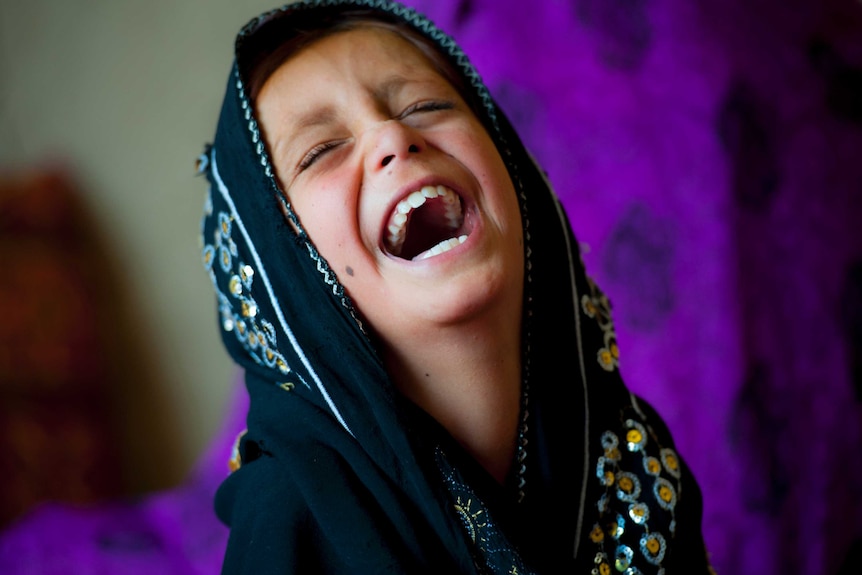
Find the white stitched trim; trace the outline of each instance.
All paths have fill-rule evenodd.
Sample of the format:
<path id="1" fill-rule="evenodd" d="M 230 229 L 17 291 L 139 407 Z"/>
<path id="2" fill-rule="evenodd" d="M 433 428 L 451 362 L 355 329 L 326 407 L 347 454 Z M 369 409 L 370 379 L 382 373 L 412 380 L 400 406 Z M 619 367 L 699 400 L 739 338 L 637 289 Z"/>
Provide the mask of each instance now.
<path id="1" fill-rule="evenodd" d="M 273 290 L 262 262 L 237 211 L 228 189 L 221 178 L 218 170 L 216 158 L 216 150 L 212 149 L 212 173 L 217 184 L 221 195 L 230 208 L 234 221 L 244 238 L 263 282 L 280 325 L 287 336 L 295 352 L 307 370 L 333 414 L 342 426 L 352 436 L 356 437 L 344 420 L 315 371 L 311 365 L 288 325 Z"/>
<path id="2" fill-rule="evenodd" d="M 589 413 L 588 392 L 580 324 L 579 300 L 575 275 L 575 267 L 579 263 L 574 261 L 574 256 L 572 249 L 562 206 L 558 199 L 551 192 L 559 218 L 563 228 L 569 262 L 570 277 L 572 292 L 574 296 L 573 305 L 576 328 L 578 355 L 583 387 L 584 403 L 584 448 L 583 474 L 580 497 L 580 503 L 575 536 L 573 556 L 577 557 L 583 524 L 585 502 L 590 463 L 589 434 Z M 552 190 L 550 183 L 545 179 L 548 189 Z"/>

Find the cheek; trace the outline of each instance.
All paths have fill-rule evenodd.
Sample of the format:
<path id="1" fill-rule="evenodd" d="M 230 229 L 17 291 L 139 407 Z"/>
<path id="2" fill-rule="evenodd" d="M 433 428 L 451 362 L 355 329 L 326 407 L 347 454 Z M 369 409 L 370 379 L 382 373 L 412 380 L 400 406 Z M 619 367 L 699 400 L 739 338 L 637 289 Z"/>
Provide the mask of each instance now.
<path id="1" fill-rule="evenodd" d="M 478 149 L 482 151 L 476 156 L 476 174 L 485 190 L 489 193 L 489 200 L 495 204 L 501 212 L 501 216 L 506 220 L 509 226 L 520 228 L 521 224 L 520 206 L 514 184 L 502 159 L 490 142 L 477 142 Z"/>
<path id="2" fill-rule="evenodd" d="M 355 197 L 351 192 L 350 181 L 334 172 L 329 172 L 326 177 L 315 177 L 299 182 L 289 189 L 288 196 L 301 223 L 316 245 L 331 244 L 347 233 L 351 222 L 355 217 Z"/>
<path id="3" fill-rule="evenodd" d="M 480 125 L 477 124 L 461 134 L 458 139 L 461 149 L 472 158 L 474 172 L 478 178 L 489 183 L 496 184 L 496 187 L 506 187 L 502 184 L 512 187 L 507 169 L 496 147 L 490 137 Z"/>
<path id="4" fill-rule="evenodd" d="M 352 281 L 354 276 L 360 273 L 359 257 L 357 257 L 355 236 L 350 232 L 345 222 L 330 211 L 325 209 L 314 212 L 315 217 L 307 223 L 301 219 L 305 228 L 321 256 L 326 260 L 341 282 L 346 288 Z"/>
<path id="5" fill-rule="evenodd" d="M 321 185 L 312 193 L 297 193 L 293 195 L 291 201 L 302 225 L 317 249 L 340 278 L 349 277 L 358 272 L 358 250 L 362 250 L 357 223 L 355 196 L 344 190 L 352 189 L 333 185 L 325 186 Z"/>
<path id="6" fill-rule="evenodd" d="M 340 250 L 346 248 L 348 234 L 349 220 L 343 212 L 345 208 L 343 203 L 316 200 L 305 205 L 295 207 L 301 223 L 317 248 L 326 259 L 331 261 L 338 256 Z"/>

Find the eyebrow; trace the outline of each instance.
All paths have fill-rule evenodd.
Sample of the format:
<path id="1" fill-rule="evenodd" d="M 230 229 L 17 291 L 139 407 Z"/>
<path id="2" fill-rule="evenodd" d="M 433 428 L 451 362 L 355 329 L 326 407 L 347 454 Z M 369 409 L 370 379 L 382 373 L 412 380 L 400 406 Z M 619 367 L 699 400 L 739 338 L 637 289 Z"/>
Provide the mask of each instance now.
<path id="1" fill-rule="evenodd" d="M 374 96 L 379 100 L 389 100 L 406 85 L 411 82 L 417 82 L 417 80 L 411 80 L 401 75 L 393 75 L 385 80 L 378 89 L 374 90 Z"/>
<path id="2" fill-rule="evenodd" d="M 289 132 L 283 137 L 278 138 L 273 145 L 273 151 L 274 155 L 283 155 L 285 152 L 284 148 L 289 147 L 290 143 L 297 139 L 301 133 L 310 128 L 327 125 L 334 123 L 337 119 L 335 111 L 330 105 L 313 108 L 310 112 L 299 115 L 297 119 L 293 124 Z"/>
<path id="3" fill-rule="evenodd" d="M 336 120 L 336 114 L 332 107 L 327 105 L 322 107 L 315 108 L 310 112 L 299 116 L 298 120 L 294 125 L 294 132 L 298 132 L 307 128 L 329 124 Z"/>
<path id="4" fill-rule="evenodd" d="M 334 122 L 337 118 L 336 112 L 331 106 L 326 105 L 321 107 L 312 109 L 310 112 L 299 115 L 297 120 L 294 124 L 293 129 L 294 134 L 308 128 L 319 126 L 323 126 Z M 390 99 L 407 84 L 411 81 L 400 75 L 396 75 L 383 82 L 381 86 L 373 91 L 376 100 L 381 101 L 386 101 Z"/>

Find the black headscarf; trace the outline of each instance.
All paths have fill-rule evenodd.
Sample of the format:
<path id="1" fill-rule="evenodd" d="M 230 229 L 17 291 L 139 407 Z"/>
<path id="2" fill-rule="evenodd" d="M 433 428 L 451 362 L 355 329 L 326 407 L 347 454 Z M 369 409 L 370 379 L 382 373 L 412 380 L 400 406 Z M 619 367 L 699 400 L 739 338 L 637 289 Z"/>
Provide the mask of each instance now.
<path id="1" fill-rule="evenodd" d="M 552 189 L 460 48 L 423 16 L 406 7 L 383 0 L 323 1 L 292 3 L 254 19 L 238 34 L 234 63 L 214 140 L 199 160 L 210 186 L 202 226 L 204 264 L 216 290 L 220 330 L 227 350 L 244 371 L 250 399 L 247 430 L 239 443 L 239 465 L 222 484 L 216 499 L 216 512 L 231 530 L 223 573 L 643 573 L 708 572 L 701 530 L 701 495 L 658 414 L 627 391 L 618 372 L 618 354 L 609 303 L 585 272 L 567 216 Z M 522 362 L 524 374 L 522 416 L 516 465 L 508 484 L 498 485 L 434 419 L 398 393 L 338 277 L 317 251 L 279 187 L 247 90 L 249 68 L 301 28 L 325 26 L 345 11 L 370 10 L 377 19 L 404 24 L 428 39 L 452 64 L 506 164 L 519 196 L 525 240 L 525 288 Z"/>

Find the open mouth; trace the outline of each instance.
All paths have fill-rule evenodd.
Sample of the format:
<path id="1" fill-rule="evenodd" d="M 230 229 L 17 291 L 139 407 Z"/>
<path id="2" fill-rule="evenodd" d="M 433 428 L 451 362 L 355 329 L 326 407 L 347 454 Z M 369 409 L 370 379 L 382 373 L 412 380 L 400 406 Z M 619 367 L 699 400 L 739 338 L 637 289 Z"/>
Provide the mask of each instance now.
<path id="1" fill-rule="evenodd" d="M 411 193 L 398 203 L 388 222 L 384 244 L 386 250 L 393 255 L 404 259 L 416 261 L 435 256 L 450 250 L 465 241 L 469 233 L 464 227 L 465 220 L 461 198 L 453 190 L 441 185 L 433 186 L 429 185 Z"/>

